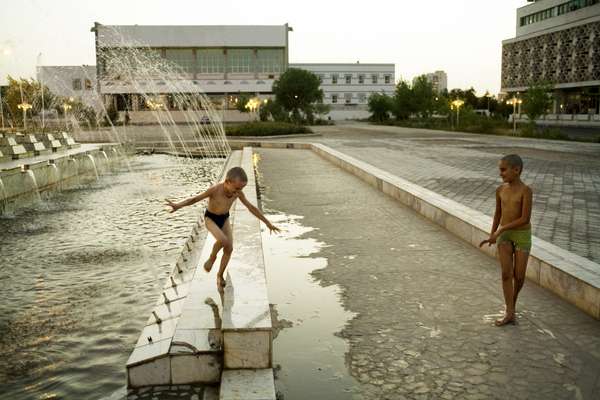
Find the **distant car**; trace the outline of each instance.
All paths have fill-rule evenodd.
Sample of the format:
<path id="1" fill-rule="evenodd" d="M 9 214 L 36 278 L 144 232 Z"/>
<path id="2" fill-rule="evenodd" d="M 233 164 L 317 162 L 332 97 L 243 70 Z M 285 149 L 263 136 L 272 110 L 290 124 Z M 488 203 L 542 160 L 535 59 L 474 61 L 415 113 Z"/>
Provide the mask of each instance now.
<path id="1" fill-rule="evenodd" d="M 208 116 L 203 116 L 200 120 L 200 124 L 210 124 L 211 122 Z"/>

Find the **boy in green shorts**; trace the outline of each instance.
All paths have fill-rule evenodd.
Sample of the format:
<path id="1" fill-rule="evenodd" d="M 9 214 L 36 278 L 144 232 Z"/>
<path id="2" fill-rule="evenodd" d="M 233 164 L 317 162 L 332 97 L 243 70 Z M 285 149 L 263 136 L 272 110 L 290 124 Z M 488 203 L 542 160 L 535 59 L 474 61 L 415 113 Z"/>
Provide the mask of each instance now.
<path id="1" fill-rule="evenodd" d="M 523 167 L 522 159 L 516 153 L 501 158 L 499 165 L 500 175 L 504 183 L 496 191 L 496 207 L 490 237 L 480 243 L 480 247 L 487 243 L 489 245 L 496 243 L 502 271 L 502 286 L 506 307 L 505 314 L 502 318 L 495 321 L 496 326 L 501 326 L 515 322 L 515 312 L 517 297 L 524 283 L 525 276 L 531 244 L 531 226 L 530 222 L 532 206 L 532 189 L 521 181 L 520 177 Z"/>

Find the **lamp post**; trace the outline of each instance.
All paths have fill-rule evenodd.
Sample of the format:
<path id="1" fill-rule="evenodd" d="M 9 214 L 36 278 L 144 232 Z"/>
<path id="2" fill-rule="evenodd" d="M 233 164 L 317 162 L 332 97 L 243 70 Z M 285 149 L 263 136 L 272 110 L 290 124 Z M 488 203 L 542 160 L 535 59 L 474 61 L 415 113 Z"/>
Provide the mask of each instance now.
<path id="1" fill-rule="evenodd" d="M 26 119 L 26 114 L 28 110 L 32 108 L 32 105 L 24 101 L 22 103 L 18 104 L 18 106 L 17 107 L 22 110 L 23 114 L 23 120 L 24 128 L 25 132 L 27 130 Z"/>
<path id="2" fill-rule="evenodd" d="M 513 105 L 513 112 L 512 116 L 513 120 L 513 134 L 516 134 L 516 111 L 517 105 L 518 105 L 522 104 L 522 100 L 513 95 L 513 97 L 506 102 L 507 104 L 512 105 Z"/>
<path id="3" fill-rule="evenodd" d="M 452 103 L 451 103 L 454 108 L 456 108 L 457 114 L 457 122 L 456 126 L 458 129 L 459 123 L 459 112 L 460 108 L 464 103 L 465 102 L 459 99 L 452 101 Z"/>
<path id="4" fill-rule="evenodd" d="M 65 120 L 65 129 L 69 130 L 68 129 L 68 117 L 67 119 L 68 112 L 72 107 L 72 105 L 67 102 L 63 102 L 62 107 L 64 112 Z"/>
<path id="5" fill-rule="evenodd" d="M 487 105 L 488 117 L 490 113 L 490 98 L 493 96 L 489 93 L 490 92 L 486 90 L 486 92 L 484 96 L 487 98 Z"/>
<path id="6" fill-rule="evenodd" d="M 3 112 L 2 95 L 2 91 L 0 87 L 0 112 L 1 128 L 4 129 L 4 117 Z"/>

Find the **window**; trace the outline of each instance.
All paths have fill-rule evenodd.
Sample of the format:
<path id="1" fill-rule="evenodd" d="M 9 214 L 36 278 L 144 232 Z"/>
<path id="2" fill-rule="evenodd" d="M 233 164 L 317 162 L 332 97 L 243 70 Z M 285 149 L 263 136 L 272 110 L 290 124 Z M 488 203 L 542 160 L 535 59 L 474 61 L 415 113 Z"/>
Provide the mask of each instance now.
<path id="1" fill-rule="evenodd" d="M 178 67 L 184 72 L 189 73 L 193 73 L 195 66 L 195 58 L 192 49 L 165 49 L 165 58 Z"/>
<path id="2" fill-rule="evenodd" d="M 345 83 L 347 84 L 351 84 L 352 76 L 353 75 L 347 74 L 345 76 Z"/>
<path id="3" fill-rule="evenodd" d="M 344 94 L 345 104 L 351 104 L 352 98 L 352 93 L 346 93 Z"/>
<path id="4" fill-rule="evenodd" d="M 336 74 L 332 74 L 331 78 L 332 80 L 332 84 L 337 84 L 338 79 L 338 75 Z"/>
<path id="5" fill-rule="evenodd" d="M 370 77 L 372 78 L 372 82 L 373 84 L 377 84 L 378 82 L 378 75 L 376 74 L 374 74 Z"/>
<path id="6" fill-rule="evenodd" d="M 283 49 L 257 49 L 257 73 L 281 73 L 283 70 Z"/>
<path id="7" fill-rule="evenodd" d="M 198 66 L 198 72 L 203 73 L 225 73 L 225 58 L 222 49 L 198 49 L 196 53 L 197 53 Z"/>
<path id="8" fill-rule="evenodd" d="M 72 82 L 72 86 L 73 90 L 78 90 L 76 91 L 82 90 L 82 86 L 81 79 L 73 79 Z"/>
<path id="9" fill-rule="evenodd" d="M 339 95 L 335 94 L 333 95 L 332 96 L 332 103 L 337 103 L 338 101 L 338 96 Z"/>
<path id="10" fill-rule="evenodd" d="M 364 93 L 359 93 L 358 98 L 358 102 L 361 103 L 366 103 L 366 94 Z"/>
<path id="11" fill-rule="evenodd" d="M 364 74 L 360 74 L 358 77 L 358 83 L 360 84 L 364 84 L 364 78 L 365 78 Z"/>
<path id="12" fill-rule="evenodd" d="M 391 76 L 390 75 L 386 75 L 385 74 L 384 79 L 385 84 L 389 84 L 391 80 Z"/>
<path id="13" fill-rule="evenodd" d="M 87 90 L 91 90 L 93 89 L 91 80 L 89 79 L 85 79 L 84 84 L 85 82 L 85 89 Z"/>
<path id="14" fill-rule="evenodd" d="M 235 73 L 247 73 L 254 72 L 254 55 L 252 49 L 229 49 L 227 55 L 227 68 L 228 72 Z"/>

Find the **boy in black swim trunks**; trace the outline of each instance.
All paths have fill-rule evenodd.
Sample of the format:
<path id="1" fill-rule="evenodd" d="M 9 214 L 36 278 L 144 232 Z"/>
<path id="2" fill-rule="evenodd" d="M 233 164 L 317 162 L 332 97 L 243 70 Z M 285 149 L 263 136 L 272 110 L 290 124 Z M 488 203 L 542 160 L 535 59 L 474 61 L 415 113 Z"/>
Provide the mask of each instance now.
<path id="1" fill-rule="evenodd" d="M 250 203 L 242 192 L 247 183 L 247 175 L 241 167 L 233 167 L 227 173 L 225 181 L 217 184 L 200 194 L 177 203 L 166 200 L 168 206 L 172 207 L 171 213 L 183 207 L 191 205 L 206 198 L 210 199 L 205 212 L 205 224 L 208 231 L 214 236 L 216 240 L 209 258 L 204 264 L 204 268 L 208 273 L 216 260 L 218 252 L 223 249 L 220 267 L 217 276 L 217 284 L 221 287 L 225 286 L 224 272 L 233 251 L 233 244 L 232 229 L 229 220 L 229 211 L 234 201 L 238 199 L 248 208 L 250 212 L 266 224 L 270 231 L 279 232 L 278 228 L 271 224 L 264 216 L 259 209 Z"/>

